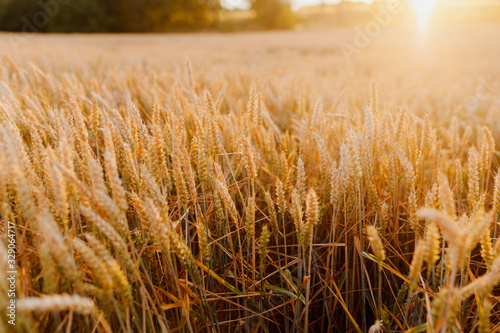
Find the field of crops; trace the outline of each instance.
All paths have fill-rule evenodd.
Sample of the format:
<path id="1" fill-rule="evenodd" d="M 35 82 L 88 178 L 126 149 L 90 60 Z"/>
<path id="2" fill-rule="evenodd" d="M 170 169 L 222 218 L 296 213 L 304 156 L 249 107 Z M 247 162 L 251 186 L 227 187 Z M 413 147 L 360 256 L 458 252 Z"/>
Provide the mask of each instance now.
<path id="1" fill-rule="evenodd" d="M 267 33 L 142 35 L 0 35 L 0 308 L 0 332 L 423 332 L 488 332 L 500 329 L 500 248 L 498 223 L 500 215 L 500 178 L 497 149 L 500 135 L 500 24 L 483 24 L 437 27 L 425 33 L 406 28 L 386 28 L 359 47 L 355 30 L 275 32 Z M 345 45 L 355 46 L 355 53 L 346 54 Z"/>

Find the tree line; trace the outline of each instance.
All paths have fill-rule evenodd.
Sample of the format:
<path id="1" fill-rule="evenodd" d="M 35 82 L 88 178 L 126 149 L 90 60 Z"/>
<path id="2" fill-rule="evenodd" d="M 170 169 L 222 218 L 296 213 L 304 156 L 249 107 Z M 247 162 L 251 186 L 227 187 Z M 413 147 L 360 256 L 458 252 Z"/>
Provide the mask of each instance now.
<path id="1" fill-rule="evenodd" d="M 220 0 L 70 0 L 0 0 L 0 31 L 42 32 L 154 32 L 208 30 L 215 30 L 219 27 L 220 14 L 223 9 Z M 295 22 L 295 17 L 287 0 L 250 0 L 251 9 L 255 11 L 255 27 L 266 29 L 281 28 L 291 28 Z"/>

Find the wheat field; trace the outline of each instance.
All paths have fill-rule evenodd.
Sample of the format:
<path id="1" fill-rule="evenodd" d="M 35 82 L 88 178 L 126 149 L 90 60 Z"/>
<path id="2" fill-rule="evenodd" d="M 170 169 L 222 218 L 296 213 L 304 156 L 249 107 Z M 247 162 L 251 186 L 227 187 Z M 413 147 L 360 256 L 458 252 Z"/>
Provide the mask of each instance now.
<path id="1" fill-rule="evenodd" d="M 497 143 L 500 138 L 500 24 L 482 24 L 438 27 L 425 36 L 409 28 L 387 28 L 349 60 L 338 46 L 355 38 L 353 30 L 223 34 L 157 35 L 0 35 L 0 304 L 2 308 L 0 332 L 476 332 L 490 332 L 499 330 L 500 244 L 499 240 L 500 186 Z M 11 289 L 15 289 L 15 326 L 8 315 Z"/>

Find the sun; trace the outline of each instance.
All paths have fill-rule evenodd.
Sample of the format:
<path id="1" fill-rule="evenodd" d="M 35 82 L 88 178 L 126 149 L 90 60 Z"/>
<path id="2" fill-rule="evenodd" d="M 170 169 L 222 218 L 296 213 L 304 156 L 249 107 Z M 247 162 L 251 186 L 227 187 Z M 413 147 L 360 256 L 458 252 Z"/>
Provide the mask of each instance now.
<path id="1" fill-rule="evenodd" d="M 436 5 L 437 0 L 411 0 L 412 4 L 412 5 L 417 13 L 419 26 L 422 30 L 426 28 L 428 23 L 429 17 L 433 10 Z"/>

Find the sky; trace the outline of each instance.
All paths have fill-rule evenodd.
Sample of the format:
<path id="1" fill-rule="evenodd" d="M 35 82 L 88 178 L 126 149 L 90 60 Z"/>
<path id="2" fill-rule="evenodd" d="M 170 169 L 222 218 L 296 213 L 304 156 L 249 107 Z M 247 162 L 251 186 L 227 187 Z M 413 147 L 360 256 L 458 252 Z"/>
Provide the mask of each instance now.
<path id="1" fill-rule="evenodd" d="M 294 9 L 298 9 L 306 6 L 317 5 L 323 3 L 330 4 L 339 2 L 339 0 L 290 0 L 292 4 Z M 249 9 L 249 0 L 222 0 L 223 6 L 229 9 Z M 448 0 L 447 2 L 451 3 L 454 5 L 469 5 L 472 3 L 476 4 L 476 3 L 499 4 L 500 0 Z M 422 1 L 415 0 L 411 0 L 415 3 L 426 2 L 431 0 L 420 0 Z M 355 0 L 354 1 L 371 2 L 374 0 Z M 432 0 L 433 2 L 436 0 Z"/>
<path id="2" fill-rule="evenodd" d="M 340 0 L 291 0 L 294 10 L 302 7 L 307 6 L 315 5 L 323 3 L 323 2 L 329 4 L 334 3 L 338 3 Z M 249 9 L 249 1 L 245 0 L 223 0 L 224 7 L 231 9 Z M 361 0 L 359 1 L 371 2 L 371 0 Z"/>

